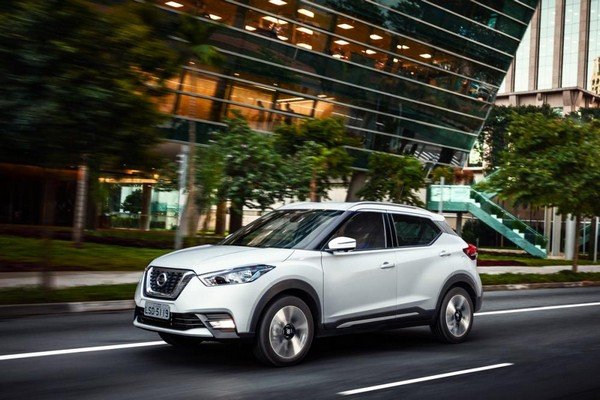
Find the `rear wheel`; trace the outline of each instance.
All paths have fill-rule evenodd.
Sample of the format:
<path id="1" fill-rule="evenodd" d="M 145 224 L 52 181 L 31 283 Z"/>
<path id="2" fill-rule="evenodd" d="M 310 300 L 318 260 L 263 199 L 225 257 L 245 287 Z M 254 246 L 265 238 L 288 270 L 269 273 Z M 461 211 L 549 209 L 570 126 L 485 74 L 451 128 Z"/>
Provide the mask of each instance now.
<path id="1" fill-rule="evenodd" d="M 159 332 L 159 336 L 167 343 L 175 347 L 183 348 L 186 347 L 192 347 L 197 345 L 201 343 L 202 339 L 200 338 L 175 335 L 167 333 Z"/>
<path id="2" fill-rule="evenodd" d="M 257 336 L 254 348 L 254 354 L 261 361 L 277 366 L 287 366 L 300 362 L 307 354 L 312 343 L 314 332 L 314 325 L 311 310 L 301 299 L 291 296 L 286 296 L 277 300 L 268 307 L 261 318 L 257 331 Z"/>
<path id="3" fill-rule="evenodd" d="M 473 321 L 473 306 L 472 301 L 469 295 L 463 288 L 455 287 L 446 293 L 443 300 L 435 322 L 431 327 L 432 333 L 441 341 L 447 343 L 459 343 L 465 341 L 472 327 Z"/>

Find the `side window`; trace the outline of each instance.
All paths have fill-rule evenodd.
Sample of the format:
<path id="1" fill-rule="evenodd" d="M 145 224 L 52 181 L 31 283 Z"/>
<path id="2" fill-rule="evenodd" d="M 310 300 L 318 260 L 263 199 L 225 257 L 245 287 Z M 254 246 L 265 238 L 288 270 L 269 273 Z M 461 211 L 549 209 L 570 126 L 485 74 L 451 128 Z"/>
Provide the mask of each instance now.
<path id="1" fill-rule="evenodd" d="M 426 218 L 397 214 L 391 214 L 392 216 L 397 239 L 398 246 L 411 246 L 428 245 L 438 236 L 441 229 L 430 220 Z"/>
<path id="2" fill-rule="evenodd" d="M 338 237 L 343 236 L 352 238 L 356 240 L 356 251 L 362 250 L 381 249 L 386 247 L 385 236 L 385 230 L 383 220 L 385 214 L 373 212 L 358 212 L 342 225 L 332 237 Z"/>

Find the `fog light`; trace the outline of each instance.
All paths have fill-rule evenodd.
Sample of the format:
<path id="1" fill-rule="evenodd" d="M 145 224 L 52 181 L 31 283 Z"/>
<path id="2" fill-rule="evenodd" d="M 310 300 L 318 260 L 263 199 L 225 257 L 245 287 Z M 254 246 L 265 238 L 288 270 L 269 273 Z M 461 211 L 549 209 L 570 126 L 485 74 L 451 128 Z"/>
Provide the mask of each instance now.
<path id="1" fill-rule="evenodd" d="M 209 322 L 212 328 L 216 329 L 229 330 L 234 330 L 235 328 L 235 324 L 233 320 L 231 319 L 221 319 L 219 320 L 210 320 Z"/>

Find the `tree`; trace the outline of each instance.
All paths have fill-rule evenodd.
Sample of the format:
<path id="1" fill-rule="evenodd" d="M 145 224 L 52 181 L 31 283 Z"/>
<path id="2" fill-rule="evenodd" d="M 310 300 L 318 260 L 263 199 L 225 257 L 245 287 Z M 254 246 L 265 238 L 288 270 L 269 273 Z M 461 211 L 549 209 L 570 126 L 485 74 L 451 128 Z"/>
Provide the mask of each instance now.
<path id="1" fill-rule="evenodd" d="M 455 178 L 454 170 L 450 167 L 442 166 L 438 166 L 433 169 L 431 176 L 431 181 L 434 183 L 440 183 L 443 176 L 445 184 L 454 184 Z"/>
<path id="2" fill-rule="evenodd" d="M 212 159 L 213 171 L 218 179 L 214 179 L 214 183 L 220 181 L 218 185 L 206 185 L 203 196 L 216 196 L 217 199 L 226 198 L 231 201 L 229 232 L 233 232 L 242 227 L 243 207 L 257 208 L 263 211 L 271 206 L 275 201 L 283 199 L 285 192 L 286 178 L 281 157 L 275 150 L 273 137 L 258 133 L 252 130 L 245 119 L 237 112 L 234 118 L 227 120 L 227 130 L 215 134 L 215 140 L 214 147 L 209 150 L 212 154 L 200 165 L 200 172 L 206 167 L 206 163 Z"/>
<path id="3" fill-rule="evenodd" d="M 500 169 L 497 174 L 493 175 L 485 186 L 497 191 L 501 198 L 514 200 L 516 204 L 526 204 L 557 207 L 559 213 L 575 216 L 577 233 L 582 217 L 600 215 L 600 205 L 596 198 L 600 192 L 600 121 L 585 122 L 570 118 L 563 118 L 537 113 L 525 115 L 511 115 L 512 121 L 508 128 L 510 135 L 510 147 L 500 154 Z M 574 249 L 573 271 L 577 272 L 579 247 L 578 238 L 575 234 Z"/>
<path id="4" fill-rule="evenodd" d="M 382 201 L 387 200 L 395 203 L 422 206 L 421 199 L 413 192 L 425 187 L 425 171 L 421 163 L 414 156 L 397 156 L 385 153 L 372 153 L 369 159 L 367 180 L 365 186 L 359 191 L 358 195 L 365 200 L 378 201 Z"/>
<path id="5" fill-rule="evenodd" d="M 157 34 L 152 25 L 158 17 L 158 11 L 150 5 L 130 3 L 107 10 L 84 0 L 28 0 L 17 2 L 0 14 L 0 56 L 5 62 L 0 63 L 0 84 L 4 90 L 0 103 L 0 139 L 3 144 L 0 151 L 0 160 L 63 168 L 72 165 L 80 165 L 80 180 L 74 239 L 78 244 L 81 239 L 82 217 L 84 213 L 87 176 L 101 168 L 144 168 L 152 158 L 146 156 L 148 149 L 160 138 L 155 127 L 163 118 L 154 105 L 153 97 L 164 93 L 164 79 L 173 74 L 175 55 L 164 39 Z"/>
<path id="6" fill-rule="evenodd" d="M 183 90 L 182 86 L 186 74 L 190 74 L 192 87 L 196 87 L 196 74 L 184 68 L 198 63 L 206 65 L 218 65 L 223 59 L 222 55 L 212 46 L 208 43 L 210 37 L 219 27 L 198 20 L 192 16 L 182 13 L 178 25 L 174 43 L 177 54 L 177 63 L 182 66 L 180 80 L 179 91 Z M 188 141 L 189 145 L 188 158 L 188 166 L 186 187 L 189 196 L 183 211 L 182 223 L 187 229 L 187 236 L 192 236 L 197 232 L 198 212 L 196 198 L 195 168 L 196 130 L 196 124 L 195 120 L 188 120 Z M 195 117 L 195 97 L 190 97 L 188 115 Z M 182 231 L 180 226 L 177 231 L 176 248 L 180 247 Z"/>
<path id="7" fill-rule="evenodd" d="M 485 163 L 486 172 L 494 171 L 501 163 L 501 153 L 506 150 L 511 140 L 508 128 L 515 116 L 532 114 L 533 113 L 540 113 L 549 117 L 558 116 L 557 112 L 546 103 L 540 107 L 532 106 L 494 106 L 491 111 L 481 131 L 478 141 L 478 148 Z"/>
<path id="8" fill-rule="evenodd" d="M 138 189 L 131 191 L 133 192 L 126 197 L 122 204 L 123 211 L 130 213 L 137 214 L 141 213 L 142 209 L 142 189 Z"/>
<path id="9" fill-rule="evenodd" d="M 288 196 L 297 197 L 302 200 L 308 196 L 312 201 L 316 201 L 327 196 L 327 192 L 332 186 L 334 180 L 341 180 L 346 183 L 352 163 L 352 159 L 347 152 L 344 146 L 354 144 L 353 140 L 348 135 L 343 120 L 335 118 L 303 120 L 299 125 L 281 125 L 275 129 L 276 139 L 275 143 L 277 151 L 289 159 L 288 181 L 292 183 Z"/>

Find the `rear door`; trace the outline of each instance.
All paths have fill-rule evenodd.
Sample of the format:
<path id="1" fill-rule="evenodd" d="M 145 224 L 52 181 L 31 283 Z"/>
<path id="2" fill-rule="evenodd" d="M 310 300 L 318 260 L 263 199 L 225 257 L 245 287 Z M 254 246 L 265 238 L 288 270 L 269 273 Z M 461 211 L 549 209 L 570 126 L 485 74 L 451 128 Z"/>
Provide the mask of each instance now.
<path id="1" fill-rule="evenodd" d="M 397 276 L 398 310 L 400 316 L 404 313 L 410 313 L 417 307 L 423 310 L 431 310 L 435 308 L 437 297 L 444 282 L 454 269 L 454 259 L 457 256 L 452 254 L 440 229 L 435 223 L 428 218 L 416 215 L 411 215 L 391 212 L 390 215 L 395 233 Z"/>

